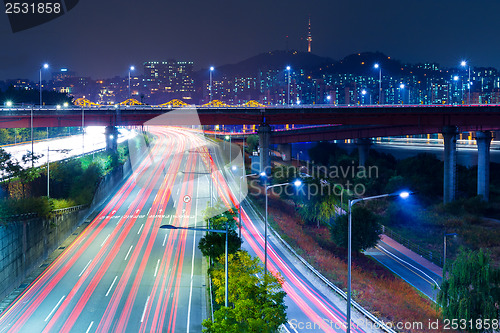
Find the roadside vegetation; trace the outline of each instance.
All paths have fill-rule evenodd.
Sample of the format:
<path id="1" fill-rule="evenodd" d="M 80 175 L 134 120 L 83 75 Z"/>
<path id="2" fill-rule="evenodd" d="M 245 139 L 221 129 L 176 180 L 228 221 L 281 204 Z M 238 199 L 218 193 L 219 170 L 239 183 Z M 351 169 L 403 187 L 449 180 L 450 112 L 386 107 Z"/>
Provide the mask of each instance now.
<path id="1" fill-rule="evenodd" d="M 39 217 L 46 218 L 51 217 L 52 210 L 90 204 L 101 178 L 108 173 L 115 167 L 124 163 L 128 154 L 128 147 L 124 144 L 119 146 L 117 154 L 109 154 L 105 152 L 101 152 L 67 160 L 50 163 L 50 198 L 47 197 L 47 169 L 45 164 L 39 167 L 32 167 L 32 160 L 35 162 L 43 157 L 43 155 L 32 155 L 30 151 L 24 155 L 21 161 L 17 161 L 8 153 L 0 147 L 0 172 L 3 176 L 3 180 L 0 184 L 0 222 L 4 223 L 15 219 L 18 215 L 35 213 Z"/>
<path id="2" fill-rule="evenodd" d="M 282 277 L 269 274 L 264 277 L 263 268 L 258 258 L 253 258 L 245 251 L 241 250 L 242 241 L 236 233 L 236 210 L 232 209 L 214 216 L 214 212 L 219 211 L 223 204 L 219 201 L 214 208 L 207 208 L 205 212 L 206 222 L 210 229 L 225 230 L 228 223 L 228 307 L 225 306 L 225 233 L 208 233 L 199 241 L 199 247 L 204 256 L 210 256 L 210 266 L 208 271 L 213 287 L 213 292 L 212 296 L 215 302 L 213 310 L 214 317 L 203 321 L 204 332 L 211 333 L 237 333 L 242 332 L 271 333 L 278 332 L 280 326 L 286 322 L 286 307 L 284 303 L 285 293 L 282 289 Z"/>
<path id="3" fill-rule="evenodd" d="M 490 203 L 476 196 L 477 167 L 457 167 L 458 196 L 456 201 L 446 205 L 442 205 L 443 179 L 443 163 L 433 155 L 423 154 L 398 161 L 394 157 L 371 150 L 364 173 L 358 173 L 358 151 L 354 150 L 350 153 L 331 143 L 320 143 L 308 152 L 313 162 L 299 170 L 280 164 L 273 168 L 273 183 L 291 182 L 295 177 L 301 177 L 306 184 L 303 190 L 278 193 L 270 196 L 269 211 L 270 221 L 286 241 L 335 284 L 346 290 L 347 272 L 346 240 L 347 236 L 347 201 L 362 196 L 369 196 L 408 190 L 416 193 L 407 200 L 401 201 L 396 198 L 382 199 L 359 203 L 353 207 L 353 295 L 354 299 L 385 321 L 398 322 L 442 320 L 451 316 L 447 306 L 454 301 L 450 291 L 441 296 L 441 308 L 375 261 L 361 252 L 377 243 L 381 224 L 402 235 L 409 241 L 436 254 L 434 258 L 437 265 L 442 265 L 443 235 L 453 233 L 458 236 L 448 238 L 447 263 L 450 272 L 443 285 L 456 286 L 456 275 L 460 270 L 462 275 L 470 274 L 471 270 L 489 272 L 490 276 L 496 276 L 500 261 L 500 165 L 491 162 Z M 477 258 L 484 251 L 480 266 L 471 266 L 467 269 L 455 270 L 461 265 L 454 259 L 463 258 L 465 252 L 470 257 Z M 260 185 L 249 186 L 256 204 L 262 211 L 264 206 L 264 191 Z M 490 289 L 476 289 L 485 292 L 498 290 L 500 281 L 494 279 L 489 282 Z M 499 315 L 498 294 L 486 294 L 494 299 L 497 319 Z M 469 318 L 485 318 L 493 313 L 476 313 Z M 369 167 L 376 167 L 373 174 L 367 172 Z M 353 175 L 350 168 L 356 168 Z"/>

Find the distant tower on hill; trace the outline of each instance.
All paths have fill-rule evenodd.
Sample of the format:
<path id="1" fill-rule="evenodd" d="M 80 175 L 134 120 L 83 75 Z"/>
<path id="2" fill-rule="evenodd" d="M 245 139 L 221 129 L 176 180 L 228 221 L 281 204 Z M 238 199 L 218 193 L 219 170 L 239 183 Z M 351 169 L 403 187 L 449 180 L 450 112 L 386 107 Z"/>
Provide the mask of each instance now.
<path id="1" fill-rule="evenodd" d="M 310 19 L 309 17 L 308 30 L 307 40 L 308 44 L 308 51 L 306 52 L 311 53 L 311 45 L 312 41 L 311 28 L 311 24 Z"/>

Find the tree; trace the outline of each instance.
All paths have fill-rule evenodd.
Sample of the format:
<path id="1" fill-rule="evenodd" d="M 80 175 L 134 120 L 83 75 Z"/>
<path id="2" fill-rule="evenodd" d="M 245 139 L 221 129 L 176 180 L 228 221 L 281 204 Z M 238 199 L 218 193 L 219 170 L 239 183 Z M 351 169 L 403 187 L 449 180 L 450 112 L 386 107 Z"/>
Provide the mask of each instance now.
<path id="1" fill-rule="evenodd" d="M 248 148 L 248 150 L 250 153 L 257 150 L 257 146 L 259 145 L 259 139 L 258 135 L 249 135 L 246 140 Z"/>
<path id="2" fill-rule="evenodd" d="M 467 328 L 469 332 L 493 332 L 485 324 L 500 317 L 500 270 L 492 268 L 490 262 L 490 255 L 482 250 L 477 251 L 465 250 L 462 248 L 459 252 L 457 259 L 452 263 L 450 272 L 448 277 L 444 279 L 437 297 L 437 302 L 442 308 L 444 317 L 451 320 L 459 318 L 473 324 Z M 483 326 L 475 325 L 481 323 Z"/>
<path id="3" fill-rule="evenodd" d="M 355 252 L 359 252 L 375 246 L 380 239 L 381 229 L 380 225 L 377 222 L 377 217 L 368 209 L 362 206 L 354 206 L 352 209 L 352 250 Z M 340 247 L 347 248 L 348 244 L 348 214 L 339 215 L 335 220 L 335 224 L 330 228 L 332 240 Z"/>
<path id="4" fill-rule="evenodd" d="M 24 155 L 22 157 L 22 161 L 24 165 L 27 165 L 27 167 L 23 167 L 16 169 L 16 173 L 15 176 L 19 177 L 22 184 L 23 190 L 23 199 L 25 196 L 25 185 L 31 182 L 40 176 L 40 169 L 36 167 L 32 166 L 39 159 L 44 155 L 40 154 L 33 154 L 30 150 Z"/>
<path id="5" fill-rule="evenodd" d="M 282 289 L 283 280 L 270 274 L 263 280 L 256 275 L 263 276 L 263 268 L 258 259 L 252 258 L 246 251 L 239 251 L 229 257 L 228 273 L 229 277 L 229 307 L 222 307 L 214 312 L 214 322 L 207 320 L 203 321 L 204 332 L 210 333 L 247 332 L 265 333 L 278 332 L 278 328 L 287 321 L 284 299 L 286 294 Z M 215 299 L 218 304 L 224 304 L 225 285 L 223 255 L 219 260 L 218 267 L 210 271 L 215 289 Z"/>
<path id="6" fill-rule="evenodd" d="M 241 248 L 242 241 L 236 232 L 236 223 L 235 221 L 236 213 L 234 209 L 228 210 L 220 214 L 213 216 L 213 212 L 221 210 L 221 203 L 218 202 L 214 208 L 208 208 L 205 212 L 205 218 L 210 229 L 222 230 L 226 230 L 226 222 L 228 225 L 228 253 L 234 253 Z M 198 246 L 204 256 L 208 256 L 212 258 L 217 258 L 220 256 L 225 254 L 225 245 L 226 233 L 220 233 L 208 232 L 205 236 L 200 239 Z"/>

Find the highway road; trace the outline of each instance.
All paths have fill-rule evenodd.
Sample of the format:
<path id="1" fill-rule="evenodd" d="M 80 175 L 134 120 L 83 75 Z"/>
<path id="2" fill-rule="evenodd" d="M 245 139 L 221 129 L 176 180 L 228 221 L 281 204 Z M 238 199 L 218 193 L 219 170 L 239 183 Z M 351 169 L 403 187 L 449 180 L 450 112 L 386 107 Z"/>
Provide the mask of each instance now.
<path id="1" fill-rule="evenodd" d="M 428 268 L 413 260 L 384 242 L 380 241 L 376 247 L 366 250 L 365 254 L 370 256 L 385 266 L 408 283 L 420 291 L 432 300 L 436 302 L 438 291 L 438 289 L 442 282 L 442 277 Z"/>
<path id="2" fill-rule="evenodd" d="M 202 234 L 185 230 L 159 230 L 161 224 L 189 227 L 203 226 L 203 213 L 211 195 L 217 200 L 221 200 L 228 206 L 237 206 L 237 178 L 231 176 L 231 168 L 225 166 L 216 150 L 207 150 L 214 145 L 194 131 L 162 127 L 150 127 L 149 131 L 158 138 L 124 184 L 79 236 L 0 316 L 0 332 L 202 332 L 201 321 L 209 317 L 206 305 L 206 268 L 197 244 Z M 283 287 L 287 294 L 286 299 L 289 321 L 284 330 L 290 332 L 345 332 L 346 303 L 299 263 L 274 237 L 269 237 L 268 267 L 271 272 L 281 274 L 285 280 Z M 250 253 L 263 259 L 263 223 L 261 217 L 249 206 L 245 206 L 243 213 L 243 230 L 244 246 Z M 359 325 L 363 325 L 366 319 L 354 310 L 352 319 Z M 353 326 L 352 332 L 379 332 L 373 329 Z"/>
<path id="3" fill-rule="evenodd" d="M 208 176 L 195 176 L 198 170 L 205 170 L 203 155 L 191 153 L 187 149 L 204 149 L 199 145 L 200 137 L 171 129 L 150 129 L 158 138 L 147 157 L 141 162 L 132 175 L 80 236 L 32 283 L 0 317 L 0 332 L 201 332 L 201 320 L 207 317 L 205 310 L 205 281 L 202 256 L 196 246 L 200 235 L 185 231 L 172 231 L 168 233 L 158 228 L 161 224 L 168 223 L 180 226 L 196 225 L 201 219 L 201 211 L 205 208 L 208 197 L 207 186 Z M 202 200 L 188 200 L 196 196 Z"/>

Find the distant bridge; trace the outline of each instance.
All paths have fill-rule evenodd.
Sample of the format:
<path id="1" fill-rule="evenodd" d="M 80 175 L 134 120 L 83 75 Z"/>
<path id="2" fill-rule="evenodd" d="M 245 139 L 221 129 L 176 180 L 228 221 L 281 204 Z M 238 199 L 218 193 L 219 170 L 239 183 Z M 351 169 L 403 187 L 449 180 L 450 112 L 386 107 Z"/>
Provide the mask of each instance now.
<path id="1" fill-rule="evenodd" d="M 302 125 L 356 125 L 373 126 L 377 125 L 381 128 L 407 128 L 414 132 L 418 130 L 426 132 L 448 126 L 457 126 L 462 130 L 482 130 L 500 128 L 500 105 L 487 104 L 489 105 L 381 105 L 359 106 L 312 105 L 289 106 L 231 106 L 199 106 L 188 109 L 196 109 L 201 125 L 258 125 L 262 124 L 277 125 L 291 124 Z M 33 121 L 33 127 L 81 127 L 83 118 L 85 126 L 123 126 L 140 125 L 158 116 L 170 113 L 167 118 L 169 125 L 192 125 L 192 117 L 183 116 L 182 111 L 189 108 L 175 109 L 171 106 L 129 106 L 72 107 L 64 109 L 55 107 L 32 108 L 0 108 L 0 128 L 29 128 Z"/>

